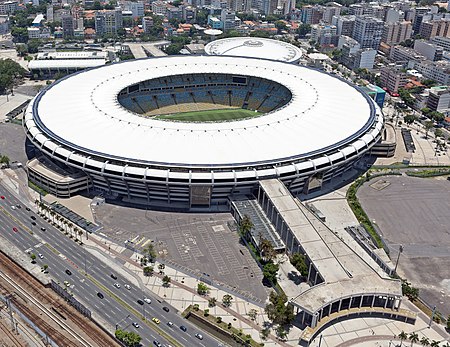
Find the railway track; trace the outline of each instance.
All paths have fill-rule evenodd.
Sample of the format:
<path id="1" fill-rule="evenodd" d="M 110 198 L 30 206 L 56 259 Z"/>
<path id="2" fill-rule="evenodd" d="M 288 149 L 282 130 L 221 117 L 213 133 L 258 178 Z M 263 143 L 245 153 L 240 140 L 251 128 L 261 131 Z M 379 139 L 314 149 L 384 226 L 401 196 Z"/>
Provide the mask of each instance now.
<path id="1" fill-rule="evenodd" d="M 28 345 L 20 340 L 13 332 L 9 330 L 7 326 L 0 324 L 0 334 L 2 337 L 4 343 L 6 343 L 6 347 L 10 345 L 9 342 L 13 343 L 11 345 L 11 346 L 20 347 L 27 347 Z M 5 338 L 5 337 L 10 340 L 8 342 Z"/>
<path id="2" fill-rule="evenodd" d="M 86 324 L 87 318 L 74 314 L 73 309 L 62 303 L 49 293 L 48 289 L 43 288 L 43 285 L 0 251 L 0 263 L 5 273 L 14 274 L 14 283 L 10 283 L 12 280 L 0 273 L 1 277 L 7 281 L 14 288 L 17 295 L 12 302 L 52 339 L 60 346 L 77 346 L 75 347 L 88 346 L 109 347 L 115 345 L 112 338 L 99 328 L 92 327 L 94 323 Z M 59 330 L 56 329 L 42 318 L 30 309 L 30 302 L 39 308 L 48 317 L 58 324 Z M 89 341 L 79 334 L 62 319 L 62 317 L 70 317 L 70 322 L 74 325 L 87 336 L 89 337 Z M 51 307 L 57 314 L 54 313 L 46 307 Z M 57 330 L 65 331 L 64 335 Z M 20 282 L 20 286 L 16 285 Z"/>

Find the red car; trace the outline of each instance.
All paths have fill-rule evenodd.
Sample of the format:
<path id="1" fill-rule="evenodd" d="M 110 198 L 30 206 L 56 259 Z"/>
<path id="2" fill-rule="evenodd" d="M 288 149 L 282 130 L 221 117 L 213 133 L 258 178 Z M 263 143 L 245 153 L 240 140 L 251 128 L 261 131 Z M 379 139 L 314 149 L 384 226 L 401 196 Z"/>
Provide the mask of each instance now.
<path id="1" fill-rule="evenodd" d="M 5 198 L 4 196 L 0 196 L 0 197 L 3 201 Z"/>
<path id="2" fill-rule="evenodd" d="M 18 229 L 15 227 L 13 227 L 13 231 L 16 232 L 18 232 Z"/>

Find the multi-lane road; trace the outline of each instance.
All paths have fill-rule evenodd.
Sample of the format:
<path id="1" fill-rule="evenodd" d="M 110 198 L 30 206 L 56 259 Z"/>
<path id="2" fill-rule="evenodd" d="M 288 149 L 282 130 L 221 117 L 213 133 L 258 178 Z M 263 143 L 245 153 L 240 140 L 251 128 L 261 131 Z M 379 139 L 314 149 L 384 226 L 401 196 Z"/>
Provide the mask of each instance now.
<path id="1" fill-rule="evenodd" d="M 24 252 L 24 256 L 28 256 L 26 251 L 36 255 L 41 254 L 43 258 L 37 257 L 36 262 L 41 266 L 47 263 L 49 273 L 52 278 L 63 286 L 68 283 L 68 289 L 75 297 L 112 326 L 131 331 L 137 332 L 142 338 L 142 346 L 154 345 L 155 340 L 166 346 L 173 345 L 169 339 L 175 340 L 182 346 L 215 346 L 222 345 L 215 338 L 200 330 L 178 314 L 175 309 L 145 289 L 132 284 L 117 269 L 122 265 L 118 264 L 116 269 L 107 264 L 102 262 L 96 257 L 52 226 L 34 212 L 31 206 L 26 206 L 7 190 L 4 186 L 0 185 L 0 196 L 5 198 L 0 200 L 0 234 Z M 151 303 L 137 303 L 145 297 L 151 299 Z M 194 336 L 199 332 L 203 337 L 202 341 Z M 153 323 L 152 318 L 160 319 L 160 324 Z M 188 330 L 182 331 L 179 326 L 185 326 Z M 132 289 L 126 289 L 125 284 L 129 284 Z M 146 321 L 141 320 L 140 316 L 146 316 Z M 115 282 L 119 284 L 120 288 L 114 287 Z M 137 323 L 140 327 L 135 327 L 132 323 Z M 168 322 L 174 323 L 169 327 Z M 42 232 L 41 227 L 47 229 Z M 117 276 L 115 280 L 111 275 Z M 164 307 L 170 311 L 165 312 Z M 35 216 L 35 220 L 30 217 Z"/>

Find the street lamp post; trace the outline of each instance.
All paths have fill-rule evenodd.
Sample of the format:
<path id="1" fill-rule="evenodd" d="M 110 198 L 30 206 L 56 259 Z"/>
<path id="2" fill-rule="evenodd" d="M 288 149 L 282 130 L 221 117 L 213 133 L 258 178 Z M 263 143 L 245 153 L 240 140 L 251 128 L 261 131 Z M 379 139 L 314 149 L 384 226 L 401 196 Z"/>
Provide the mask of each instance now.
<path id="1" fill-rule="evenodd" d="M 394 274 L 397 274 L 397 268 L 399 261 L 400 256 L 403 251 L 403 247 L 401 244 L 399 247 L 399 250 L 395 266 L 394 270 Z"/>
<path id="2" fill-rule="evenodd" d="M 119 326 L 120 322 L 121 324 L 122 322 L 130 317 L 130 314 L 127 315 L 127 316 L 115 324 L 115 328 L 117 328 L 114 330 L 117 330 Z"/>

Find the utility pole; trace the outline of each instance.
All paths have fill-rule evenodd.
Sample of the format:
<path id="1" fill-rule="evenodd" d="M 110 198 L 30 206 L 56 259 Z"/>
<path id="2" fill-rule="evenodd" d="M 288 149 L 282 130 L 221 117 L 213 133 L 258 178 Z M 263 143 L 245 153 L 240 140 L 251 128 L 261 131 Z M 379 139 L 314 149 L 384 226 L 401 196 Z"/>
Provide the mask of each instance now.
<path id="1" fill-rule="evenodd" d="M 403 251 L 403 247 L 401 244 L 399 247 L 399 251 L 395 266 L 394 270 L 394 274 L 397 274 L 397 268 L 399 261 L 400 256 Z"/>
<path id="2" fill-rule="evenodd" d="M 430 328 L 434 317 L 436 312 L 436 304 L 433 308 L 432 315 L 431 315 L 429 323 L 428 328 Z"/>
<path id="3" fill-rule="evenodd" d="M 9 313 L 11 322 L 12 330 L 13 331 L 15 330 L 15 326 L 14 321 L 12 308 L 11 301 L 12 295 L 10 294 L 6 296 L 5 297 L 7 306 L 9 309 Z"/>

